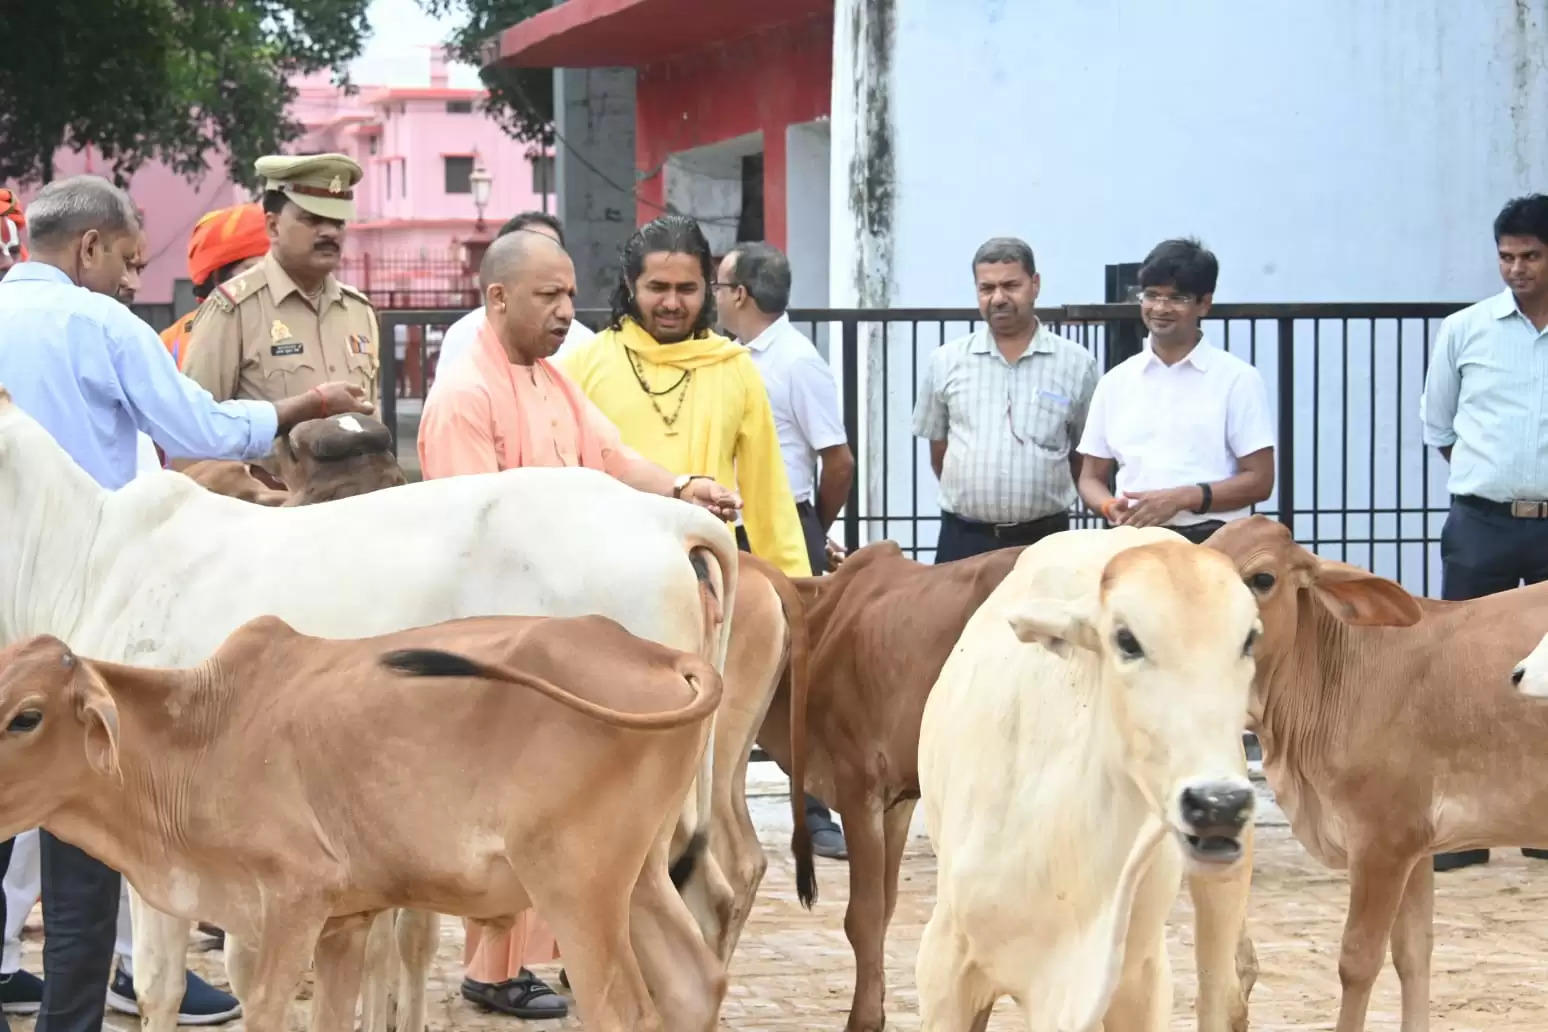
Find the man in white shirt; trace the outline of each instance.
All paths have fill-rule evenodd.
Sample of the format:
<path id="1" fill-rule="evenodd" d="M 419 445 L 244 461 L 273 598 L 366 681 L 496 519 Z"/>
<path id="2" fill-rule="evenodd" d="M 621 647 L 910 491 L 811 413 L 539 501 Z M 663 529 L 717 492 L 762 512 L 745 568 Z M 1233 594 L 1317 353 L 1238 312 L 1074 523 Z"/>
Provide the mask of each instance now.
<path id="1" fill-rule="evenodd" d="M 1448 461 L 1451 506 L 1441 534 L 1442 596 L 1448 600 L 1467 600 L 1548 580 L 1548 413 L 1542 402 L 1548 395 L 1548 194 L 1511 199 L 1498 214 L 1493 227 L 1500 273 L 1507 289 L 1444 319 L 1436 338 L 1420 404 L 1424 441 Z M 1478 849 L 1435 855 L 1433 869 L 1442 872 L 1488 861 L 1489 849 Z M 1523 848 L 1533 858 L 1548 859 L 1548 851 Z"/>
<path id="2" fill-rule="evenodd" d="M 1141 314 L 1149 332 L 1141 352 L 1108 371 L 1095 388 L 1078 452 L 1083 456 L 1077 487 L 1084 502 L 1114 525 L 1165 526 L 1200 544 L 1226 521 L 1248 515 L 1251 506 L 1266 499 L 1273 491 L 1275 431 L 1264 382 L 1255 367 L 1206 341 L 1199 326 L 1211 306 L 1218 275 L 1217 258 L 1193 239 L 1163 241 L 1149 253 L 1139 272 Z M 1107 486 L 1115 464 L 1117 495 Z"/>
<path id="3" fill-rule="evenodd" d="M 806 539 L 810 563 L 816 575 L 829 569 L 827 535 L 850 492 L 855 464 L 844 427 L 836 382 L 831 369 L 808 338 L 792 325 L 786 312 L 791 284 L 790 264 L 784 253 L 762 242 L 739 244 L 722 259 L 713 288 L 722 327 L 748 348 L 768 391 L 783 459 Z"/>
<path id="4" fill-rule="evenodd" d="M 484 306 L 480 306 L 461 317 L 445 331 L 436 365 L 437 375 L 427 395 L 433 394 L 440 372 L 448 369 L 470 351 L 478 336 L 479 328 L 486 318 Z M 549 237 L 564 247 L 562 224 L 558 218 L 545 212 L 524 211 L 509 219 L 497 233 L 496 240 L 517 231 L 535 232 Z M 572 320 L 564 341 L 553 358 L 561 357 L 578 344 L 590 339 L 596 334 L 577 320 Z"/>
<path id="5" fill-rule="evenodd" d="M 836 382 L 829 367 L 810 341 L 792 325 L 786 313 L 792 280 L 788 258 L 776 248 L 762 243 L 738 243 L 721 261 L 712 287 L 722 327 L 748 348 L 767 390 L 783 459 L 814 576 L 829 570 L 831 557 L 841 554 L 827 534 L 850 492 L 855 464 L 844 427 Z M 822 801 L 808 794 L 805 805 L 815 853 L 841 860 L 848 855 L 841 830 Z"/>

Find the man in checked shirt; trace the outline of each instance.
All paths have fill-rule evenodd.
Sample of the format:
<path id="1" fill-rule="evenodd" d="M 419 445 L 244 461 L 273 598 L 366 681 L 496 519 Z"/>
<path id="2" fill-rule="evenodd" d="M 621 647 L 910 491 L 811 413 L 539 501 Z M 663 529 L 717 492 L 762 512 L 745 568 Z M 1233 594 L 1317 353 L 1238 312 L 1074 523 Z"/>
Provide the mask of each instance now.
<path id="1" fill-rule="evenodd" d="M 1048 331 L 1033 313 L 1041 284 L 1030 247 L 1019 239 L 998 236 L 982 244 L 971 262 L 984 326 L 937 349 L 923 371 L 914 418 L 914 435 L 929 440 L 931 464 L 940 482 L 941 526 L 934 560 L 938 564 L 1005 547 L 1026 545 L 1069 527 L 1068 509 L 1075 500 L 1080 458 L 1075 449 L 1099 375 L 1097 364 L 1082 346 Z"/>

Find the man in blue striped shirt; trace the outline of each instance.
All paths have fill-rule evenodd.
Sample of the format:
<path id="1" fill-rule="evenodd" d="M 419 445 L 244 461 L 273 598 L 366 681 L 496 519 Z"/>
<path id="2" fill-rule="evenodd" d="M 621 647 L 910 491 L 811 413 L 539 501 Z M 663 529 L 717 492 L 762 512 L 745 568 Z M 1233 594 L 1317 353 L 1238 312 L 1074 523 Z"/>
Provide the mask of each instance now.
<path id="1" fill-rule="evenodd" d="M 138 244 L 139 221 L 128 196 L 100 177 L 78 176 L 48 184 L 27 209 L 31 259 L 12 266 L 0 283 L 0 385 L 97 481 L 111 490 L 125 485 L 136 475 L 136 430 L 143 430 L 175 458 L 254 458 L 268 454 L 277 434 L 304 420 L 332 413 L 373 411 L 357 386 L 333 382 L 280 402 L 231 401 L 216 403 L 209 393 L 181 375 L 154 331 L 113 297 Z M 115 937 L 121 877 L 89 855 L 44 831 L 40 834 L 45 922 L 45 985 L 37 1032 L 100 1032 Z M 0 869 L 10 849 L 10 841 L 0 844 Z M 206 984 L 190 983 L 191 989 L 214 992 Z"/>
<path id="2" fill-rule="evenodd" d="M 1463 601 L 1548 579 L 1548 196 L 1538 194 L 1511 200 L 1493 224 L 1500 272 L 1508 288 L 1445 319 L 1437 336 L 1421 401 L 1424 440 L 1450 462 L 1448 486 L 1453 501 L 1442 531 L 1443 598 Z M 1488 849 L 1436 855 L 1434 869 L 1441 872 L 1489 860 Z M 1548 851 L 1522 850 L 1539 859 L 1548 858 Z"/>

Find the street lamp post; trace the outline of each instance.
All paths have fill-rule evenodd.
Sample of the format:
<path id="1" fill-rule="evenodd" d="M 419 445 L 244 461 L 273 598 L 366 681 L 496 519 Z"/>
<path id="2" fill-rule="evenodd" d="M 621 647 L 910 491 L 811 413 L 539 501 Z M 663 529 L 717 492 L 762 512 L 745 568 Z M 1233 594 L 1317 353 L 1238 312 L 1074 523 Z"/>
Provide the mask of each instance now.
<path id="1" fill-rule="evenodd" d="M 481 163 L 470 174 L 470 182 L 473 199 L 477 213 L 475 232 L 481 234 L 485 231 L 484 210 L 489 200 L 493 178 Z"/>

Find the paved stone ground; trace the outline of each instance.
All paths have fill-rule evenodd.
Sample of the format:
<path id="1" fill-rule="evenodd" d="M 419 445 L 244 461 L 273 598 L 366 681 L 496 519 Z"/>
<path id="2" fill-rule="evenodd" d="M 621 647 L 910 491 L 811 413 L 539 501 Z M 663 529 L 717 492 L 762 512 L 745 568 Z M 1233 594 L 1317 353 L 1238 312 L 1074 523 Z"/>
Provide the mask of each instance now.
<path id="1" fill-rule="evenodd" d="M 1548 1032 L 1548 921 L 1548 866 L 1498 850 L 1491 865 L 1441 876 L 1438 889 L 1432 1020 L 1433 1031 L 1503 1029 Z M 853 983 L 853 958 L 841 929 L 848 874 L 844 864 L 818 860 L 823 900 L 809 913 L 795 899 L 791 865 L 783 849 L 788 836 L 787 802 L 775 795 L 754 798 L 756 817 L 771 863 L 757 906 L 739 947 L 722 1016 L 722 1028 L 763 1032 L 841 1031 Z M 1343 873 L 1322 870 L 1290 836 L 1275 808 L 1268 806 L 1260 818 L 1251 924 L 1262 971 L 1252 999 L 1251 1027 L 1257 1032 L 1331 1028 L 1338 1000 L 1337 947 L 1348 889 Z M 933 897 L 934 863 L 926 840 L 917 837 L 906 855 L 899 906 L 888 943 L 889 1029 L 916 1032 L 919 1026 L 912 984 L 915 952 Z M 459 998 L 460 924 L 446 920 L 433 977 L 431 1028 L 496 1032 L 569 1032 L 585 1027 L 576 1019 L 539 1025 L 480 1013 Z M 1184 893 L 1173 912 L 1169 934 L 1176 998 L 1171 1027 L 1179 1032 L 1194 1029 L 1191 912 Z M 1367 1026 L 1373 1032 L 1398 1030 L 1398 987 L 1389 966 L 1380 979 Z M 197 969 L 218 981 L 223 978 L 218 953 L 198 953 L 192 957 Z M 1019 1019 L 1003 1004 L 990 1026 L 991 1032 L 1020 1030 Z M 27 937 L 25 966 L 39 971 L 39 949 L 35 931 Z M 774 789 L 781 779 L 764 771 L 753 777 L 755 792 Z M 128 1032 L 136 1027 L 129 1019 L 112 1018 L 108 1027 Z M 290 1028 L 304 1030 L 304 1009 L 295 1009 Z M 32 1023 L 23 1019 L 12 1026 L 31 1032 Z"/>

